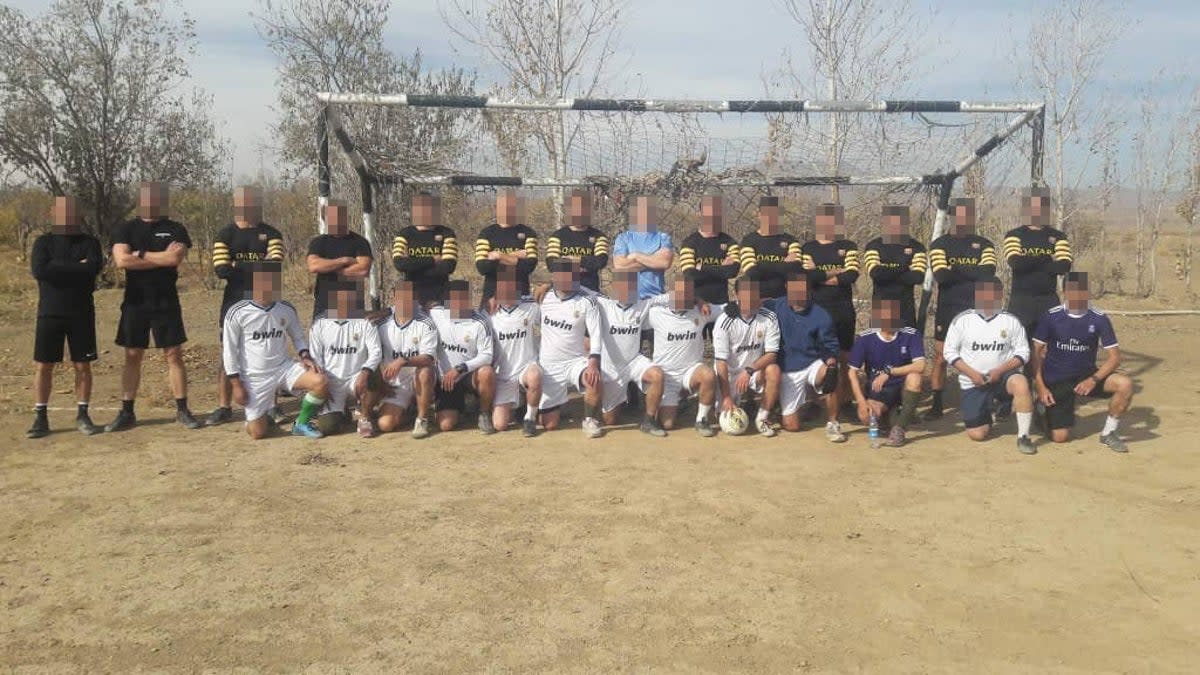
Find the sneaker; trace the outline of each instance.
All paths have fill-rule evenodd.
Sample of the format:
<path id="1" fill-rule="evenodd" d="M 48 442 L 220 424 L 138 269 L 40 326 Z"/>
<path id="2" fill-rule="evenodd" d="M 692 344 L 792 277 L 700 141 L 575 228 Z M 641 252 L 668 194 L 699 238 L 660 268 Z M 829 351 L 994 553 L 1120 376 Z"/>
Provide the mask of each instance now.
<path id="1" fill-rule="evenodd" d="M 527 438 L 535 437 L 538 433 L 537 424 L 535 420 L 528 419 L 524 419 L 522 425 L 523 436 Z"/>
<path id="2" fill-rule="evenodd" d="M 198 429 L 204 426 L 202 423 L 193 416 L 190 410 L 185 409 L 177 412 L 176 420 L 187 429 Z"/>
<path id="3" fill-rule="evenodd" d="M 430 434 L 429 420 L 421 417 L 417 417 L 414 422 L 412 437 L 416 439 L 423 439 L 428 437 Z"/>
<path id="4" fill-rule="evenodd" d="M 666 437 L 668 434 L 658 421 L 656 418 L 646 418 L 640 423 L 639 430 L 643 433 L 657 437 Z"/>
<path id="5" fill-rule="evenodd" d="M 944 410 L 941 406 L 935 407 L 931 406 L 929 410 L 922 416 L 925 421 L 935 421 L 941 419 L 944 415 Z"/>
<path id="6" fill-rule="evenodd" d="M 1027 436 L 1022 436 L 1017 439 L 1017 445 L 1018 449 L 1022 454 L 1031 455 L 1038 454 L 1035 446 L 1031 439 Z"/>
<path id="7" fill-rule="evenodd" d="M 230 407 L 222 406 L 214 409 L 206 418 L 205 423 L 208 426 L 216 426 L 227 423 L 232 421 L 233 417 L 232 411 Z"/>
<path id="8" fill-rule="evenodd" d="M 357 422 L 357 431 L 360 437 L 365 438 L 373 438 L 377 435 L 375 427 L 371 420 L 363 415 Z"/>
<path id="9" fill-rule="evenodd" d="M 825 435 L 828 441 L 835 443 L 842 443 L 846 441 L 846 437 L 840 427 L 840 423 L 836 421 L 832 421 L 826 423 L 825 430 Z"/>
<path id="10" fill-rule="evenodd" d="M 50 432 L 47 418 L 42 416 L 35 416 L 35 420 L 33 424 L 26 434 L 26 437 L 30 439 L 38 439 L 47 436 Z"/>
<path id="11" fill-rule="evenodd" d="M 131 429 L 137 424 L 135 414 L 123 410 L 118 413 L 117 417 L 104 428 L 105 432 L 117 432 Z"/>
<path id="12" fill-rule="evenodd" d="M 1100 443 L 1106 446 L 1111 450 L 1118 453 L 1127 453 L 1128 449 L 1126 443 L 1120 438 L 1116 432 L 1102 435 L 1099 437 Z"/>
<path id="13" fill-rule="evenodd" d="M 702 437 L 713 437 L 716 433 L 710 422 L 706 419 L 698 419 L 695 424 L 695 428 L 698 434 Z"/>
<path id="14" fill-rule="evenodd" d="M 291 416 L 284 412 L 281 407 L 275 405 L 268 412 L 268 416 L 272 423 L 278 426 L 285 425 L 292 421 Z"/>
<path id="15" fill-rule="evenodd" d="M 478 429 L 485 435 L 491 435 L 497 432 L 489 413 L 480 412 L 478 416 Z"/>
<path id="16" fill-rule="evenodd" d="M 772 424 L 765 418 L 756 420 L 756 427 L 759 435 L 766 437 L 772 437 L 776 436 L 778 432 Z"/>
<path id="17" fill-rule="evenodd" d="M 906 430 L 898 425 L 894 425 L 891 429 L 884 444 L 889 447 L 900 447 L 906 444 Z"/>
<path id="18" fill-rule="evenodd" d="M 582 421 L 583 434 L 589 438 L 600 438 L 603 434 L 603 430 L 598 420 L 589 416 Z"/>
<path id="19" fill-rule="evenodd" d="M 76 422 L 76 427 L 79 432 L 85 435 L 89 436 L 101 433 L 103 429 L 94 424 L 90 417 L 86 412 L 85 414 L 77 415 Z"/>
<path id="20" fill-rule="evenodd" d="M 324 437 L 323 433 L 310 423 L 300 424 L 302 423 L 295 423 L 291 429 L 291 435 L 296 436 L 302 436 L 313 439 L 319 439 Z"/>

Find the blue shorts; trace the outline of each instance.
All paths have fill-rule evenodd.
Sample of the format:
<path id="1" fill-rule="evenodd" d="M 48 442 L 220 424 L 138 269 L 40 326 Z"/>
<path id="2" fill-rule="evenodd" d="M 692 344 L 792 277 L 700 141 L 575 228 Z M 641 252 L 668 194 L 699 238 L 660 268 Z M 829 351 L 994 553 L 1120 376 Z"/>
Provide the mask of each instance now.
<path id="1" fill-rule="evenodd" d="M 972 387 L 961 392 L 960 411 L 966 428 L 970 429 L 993 424 L 992 409 L 993 402 L 1004 402 L 1011 401 L 1012 397 L 1007 391 L 1006 385 L 1009 378 L 1020 373 L 1020 368 L 1005 373 L 1000 380 L 989 384 L 983 387 Z"/>
<path id="2" fill-rule="evenodd" d="M 866 386 L 868 387 L 867 399 L 873 401 L 877 401 L 881 403 L 889 410 L 893 410 L 899 407 L 901 404 L 903 392 L 903 380 L 898 383 L 888 383 L 878 392 L 871 390 L 869 381 Z"/>

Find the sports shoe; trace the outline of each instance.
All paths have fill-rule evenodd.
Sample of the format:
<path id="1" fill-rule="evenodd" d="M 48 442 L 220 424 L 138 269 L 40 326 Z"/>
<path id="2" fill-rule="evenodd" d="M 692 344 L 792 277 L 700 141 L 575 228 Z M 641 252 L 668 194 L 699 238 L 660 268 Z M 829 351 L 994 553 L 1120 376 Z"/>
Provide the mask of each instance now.
<path id="1" fill-rule="evenodd" d="M 598 420 L 591 417 L 583 419 L 582 426 L 584 435 L 589 438 L 600 438 L 603 434 L 603 430 Z"/>
<path id="2" fill-rule="evenodd" d="M 640 424 L 639 429 L 642 433 L 657 437 L 665 437 L 669 434 L 663 428 L 656 418 L 644 418 Z"/>
<path id="3" fill-rule="evenodd" d="M 47 418 L 42 416 L 35 416 L 35 420 L 33 424 L 26 434 L 26 437 L 30 439 L 38 439 L 47 436 L 50 432 Z"/>
<path id="4" fill-rule="evenodd" d="M 846 437 L 840 427 L 840 423 L 836 421 L 831 421 L 826 423 L 825 430 L 825 435 L 828 441 L 835 443 L 842 443 L 846 441 Z"/>
<path id="5" fill-rule="evenodd" d="M 231 408 L 226 406 L 221 406 L 214 409 L 206 418 L 205 423 L 208 426 L 216 426 L 227 423 L 232 421 L 233 417 Z"/>
<path id="6" fill-rule="evenodd" d="M 375 427 L 371 420 L 365 416 L 360 416 L 357 422 L 357 431 L 360 437 L 365 438 L 374 438 L 377 434 Z"/>
<path id="7" fill-rule="evenodd" d="M 313 439 L 319 439 L 324 437 L 323 433 L 310 423 L 301 424 L 301 423 L 292 424 L 291 435 L 296 436 L 302 436 Z"/>
<path id="8" fill-rule="evenodd" d="M 710 422 L 706 419 L 698 419 L 695 424 L 695 428 L 698 434 L 702 437 L 713 437 L 716 433 Z"/>
<path id="9" fill-rule="evenodd" d="M 926 421 L 935 421 L 941 419 L 944 415 L 944 409 L 940 406 L 931 406 L 922 417 Z"/>
<path id="10" fill-rule="evenodd" d="M 906 444 L 906 430 L 898 425 L 894 425 L 891 429 L 884 443 L 887 447 L 900 447 Z"/>
<path id="11" fill-rule="evenodd" d="M 1037 450 L 1031 439 L 1027 436 L 1022 436 L 1017 439 L 1017 445 L 1018 449 L 1022 454 L 1031 455 L 1037 454 Z"/>
<path id="12" fill-rule="evenodd" d="M 756 428 L 759 435 L 766 437 L 774 437 L 778 433 L 774 426 L 766 419 L 764 418 L 756 420 Z"/>
<path id="13" fill-rule="evenodd" d="M 478 429 L 485 435 L 491 435 L 497 432 L 489 413 L 480 412 L 478 416 Z"/>
<path id="14" fill-rule="evenodd" d="M 523 436 L 527 438 L 535 437 L 538 433 L 537 424 L 535 420 L 528 419 L 524 419 L 522 423 L 522 428 Z"/>
<path id="15" fill-rule="evenodd" d="M 76 427 L 79 432 L 85 435 L 89 436 L 101 433 L 103 429 L 95 425 L 87 413 L 84 413 L 76 416 Z"/>
<path id="16" fill-rule="evenodd" d="M 281 426 L 287 424 L 292 421 L 292 417 L 283 411 L 282 408 L 276 405 L 271 408 L 268 412 L 268 416 L 272 423 L 277 426 Z"/>
<path id="17" fill-rule="evenodd" d="M 1107 434 L 1103 434 L 1099 437 L 1100 443 L 1106 446 L 1111 450 L 1118 453 L 1127 453 L 1128 449 L 1126 443 L 1120 438 L 1116 432 L 1114 432 Z"/>
<path id="18" fill-rule="evenodd" d="M 412 434 L 412 437 L 416 439 L 423 439 L 428 437 L 430 433 L 429 421 L 427 419 L 420 417 L 415 418 Z"/>
<path id="19" fill-rule="evenodd" d="M 176 420 L 187 429 L 198 429 L 204 426 L 202 423 L 193 416 L 190 410 L 185 409 L 177 412 Z"/>
<path id="20" fill-rule="evenodd" d="M 137 423 L 136 418 L 134 413 L 128 412 L 121 410 L 113 421 L 104 427 L 105 432 L 117 432 L 132 429 Z"/>

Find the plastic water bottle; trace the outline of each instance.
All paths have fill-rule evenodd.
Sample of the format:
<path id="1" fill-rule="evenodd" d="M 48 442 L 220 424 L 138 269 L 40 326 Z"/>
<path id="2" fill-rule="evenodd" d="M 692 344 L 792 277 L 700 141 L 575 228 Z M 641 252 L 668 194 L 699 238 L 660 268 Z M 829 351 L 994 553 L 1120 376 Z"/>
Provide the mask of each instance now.
<path id="1" fill-rule="evenodd" d="M 868 434 L 870 446 L 873 449 L 877 449 L 881 447 L 881 443 L 880 430 L 877 416 L 873 411 L 870 415 L 868 425 Z"/>

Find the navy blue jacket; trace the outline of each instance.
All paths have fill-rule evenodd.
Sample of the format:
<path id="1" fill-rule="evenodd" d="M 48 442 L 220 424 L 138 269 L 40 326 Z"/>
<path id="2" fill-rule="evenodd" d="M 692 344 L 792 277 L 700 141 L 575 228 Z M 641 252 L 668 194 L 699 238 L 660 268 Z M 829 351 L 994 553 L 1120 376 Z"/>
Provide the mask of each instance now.
<path id="1" fill-rule="evenodd" d="M 781 338 L 781 350 L 779 354 L 779 365 L 784 372 L 797 372 L 805 369 L 817 360 L 824 360 L 838 355 L 840 348 L 833 320 L 826 310 L 810 302 L 807 308 L 797 313 L 790 305 L 786 296 L 763 301 L 763 306 L 775 313 L 779 323 Z"/>

